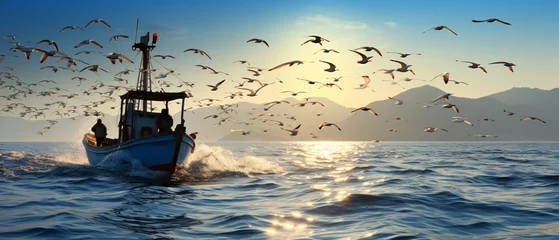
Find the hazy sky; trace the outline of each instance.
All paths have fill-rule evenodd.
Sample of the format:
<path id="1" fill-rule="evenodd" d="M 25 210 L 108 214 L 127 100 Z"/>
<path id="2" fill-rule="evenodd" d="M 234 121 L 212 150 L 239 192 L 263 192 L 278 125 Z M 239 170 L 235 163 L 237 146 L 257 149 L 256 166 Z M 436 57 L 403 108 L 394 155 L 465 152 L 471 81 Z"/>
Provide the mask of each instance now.
<path id="1" fill-rule="evenodd" d="M 444 85 L 440 79 L 430 83 L 454 95 L 475 98 L 516 87 L 527 87 L 549 89 L 559 87 L 552 59 L 559 54 L 559 33 L 554 30 L 559 22 L 559 1 L 547 0 L 520 1 L 335 1 L 143 1 L 18 1 L 0 1 L 3 13 L 0 17 L 0 30 L 2 35 L 17 35 L 24 46 L 34 46 L 41 39 L 56 40 L 62 52 L 72 55 L 79 51 L 86 50 L 121 53 L 136 60 L 136 65 L 122 64 L 111 65 L 102 55 L 82 55 L 74 56 L 91 64 L 98 64 L 111 73 L 73 73 L 62 70 L 55 74 L 48 69 L 40 70 L 42 66 L 59 65 L 53 58 L 39 65 L 40 53 L 33 53 L 31 60 L 26 60 L 21 52 L 14 53 L 7 50 L 12 46 L 7 39 L 0 41 L 0 53 L 20 56 L 18 58 L 6 57 L 0 64 L 1 71 L 7 71 L 6 67 L 15 67 L 13 73 L 26 83 L 47 79 L 58 80 L 59 86 L 75 91 L 88 88 L 96 79 L 108 84 L 116 84 L 112 79 L 114 74 L 126 68 L 139 67 L 140 58 L 132 50 L 136 18 L 140 18 L 140 34 L 158 32 L 160 39 L 153 54 L 172 54 L 176 59 L 156 60 L 167 67 L 177 70 L 182 80 L 198 83 L 192 91 L 196 99 L 209 97 L 222 99 L 226 92 L 233 92 L 234 82 L 228 81 L 216 92 L 210 92 L 207 84 L 214 84 L 223 79 L 240 81 L 242 77 L 251 77 L 245 66 L 233 61 L 246 60 L 254 66 L 268 69 L 281 63 L 293 60 L 314 61 L 298 66 L 267 72 L 257 78 L 265 82 L 273 82 L 278 78 L 284 81 L 265 88 L 255 98 L 245 97 L 244 101 L 265 102 L 290 97 L 282 90 L 307 91 L 302 97 L 327 97 L 345 106 L 357 107 L 405 91 L 401 87 L 380 81 L 389 79 L 388 75 L 371 73 L 379 69 L 399 67 L 389 59 L 402 60 L 412 65 L 417 78 L 429 80 L 441 72 L 451 72 L 451 79 L 467 82 L 471 85 Z M 360 56 L 347 50 L 363 46 L 376 46 L 382 51 L 383 58 L 369 51 L 366 55 L 374 55 L 373 61 L 365 65 L 356 64 Z M 296 79 L 297 77 L 327 82 L 326 78 L 344 76 L 339 83 L 344 91 L 334 88 L 319 88 Z M 110 24 L 111 29 L 99 24 L 92 24 L 82 32 L 78 30 L 59 32 L 62 27 L 69 25 L 85 26 L 88 20 L 102 18 Z M 331 41 L 322 46 L 312 43 L 301 46 L 308 35 L 319 35 Z M 369 90 L 352 90 L 362 82 L 360 75 L 371 75 L 373 92 Z M 509 27 L 498 23 L 472 23 L 471 19 L 482 19 L 499 18 L 513 24 Z M 478 69 L 468 69 L 466 63 L 456 63 L 455 59 L 478 62 L 488 70 L 487 74 Z M 76 44 L 85 39 L 95 39 L 103 45 L 103 50 L 91 45 L 75 49 Z M 214 75 L 193 66 L 197 64 L 207 65 L 231 75 Z M 182 53 L 186 48 L 200 48 L 209 53 L 213 60 L 190 53 Z M 446 31 L 422 32 L 438 25 L 446 25 L 458 32 L 458 37 Z M 508 61 L 517 64 L 514 74 L 501 65 L 487 65 L 494 61 Z M 335 63 L 340 71 L 333 73 L 323 72 L 327 65 L 317 60 L 323 60 Z M 34 104 L 58 100 L 54 99 L 30 97 L 23 102 Z M 424 54 L 401 59 L 389 51 L 420 53 Z M 89 78 L 80 88 L 70 79 L 73 75 Z M 261 38 L 268 41 L 270 48 L 262 44 L 246 43 L 249 38 Z M 130 39 L 109 42 L 109 37 L 118 34 L 129 35 Z M 322 48 L 333 48 L 341 53 L 313 54 Z M 423 82 L 402 82 L 405 88 L 420 86 Z M 409 73 L 399 73 L 395 78 L 415 77 Z M 133 85 L 136 80 L 136 73 L 127 77 Z M 176 83 L 178 78 L 171 76 L 166 79 Z M 44 49 L 53 49 L 47 45 L 38 45 Z M 0 96 L 10 92 L 2 88 Z M 154 67 L 163 70 L 155 61 Z M 170 88 L 166 91 L 176 91 L 180 89 Z M 224 103 L 236 102 L 237 98 Z"/>

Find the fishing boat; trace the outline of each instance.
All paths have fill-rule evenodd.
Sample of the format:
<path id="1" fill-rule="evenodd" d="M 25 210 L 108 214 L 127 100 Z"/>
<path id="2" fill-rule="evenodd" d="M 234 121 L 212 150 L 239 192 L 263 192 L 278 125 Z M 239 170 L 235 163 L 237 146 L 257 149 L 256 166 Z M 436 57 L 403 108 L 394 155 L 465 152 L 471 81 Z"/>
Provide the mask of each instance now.
<path id="1" fill-rule="evenodd" d="M 142 55 L 141 66 L 138 75 L 138 80 L 136 90 L 131 90 L 121 96 L 118 130 L 118 139 L 112 139 L 106 138 L 98 148 L 95 136 L 91 133 L 86 133 L 82 141 L 89 163 L 93 165 L 108 161 L 113 164 L 109 165 L 116 168 L 125 168 L 132 163 L 140 163 L 146 168 L 155 173 L 149 176 L 154 176 L 160 180 L 169 181 L 177 168 L 195 151 L 195 135 L 186 134 L 184 116 L 184 111 L 180 111 L 181 120 L 174 130 L 164 131 L 158 131 L 157 120 L 163 113 L 153 112 L 152 102 L 164 102 L 167 109 L 169 102 L 176 101 L 182 101 L 182 109 L 184 109 L 185 100 L 191 96 L 184 92 L 152 92 L 151 87 L 151 76 L 150 53 L 155 47 L 158 37 L 154 32 L 151 43 L 149 32 L 144 36 L 140 36 L 140 42 L 133 44 L 133 50 L 140 51 Z"/>

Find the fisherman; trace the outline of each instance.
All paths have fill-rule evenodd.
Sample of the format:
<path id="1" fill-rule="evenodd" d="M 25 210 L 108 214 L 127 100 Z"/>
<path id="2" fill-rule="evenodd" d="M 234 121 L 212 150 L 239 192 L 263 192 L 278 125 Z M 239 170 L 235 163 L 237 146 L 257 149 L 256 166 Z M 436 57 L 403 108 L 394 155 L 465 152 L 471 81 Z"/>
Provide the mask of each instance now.
<path id="1" fill-rule="evenodd" d="M 173 120 L 171 116 L 169 115 L 168 110 L 167 108 L 161 110 L 161 114 L 156 121 L 159 132 L 160 133 L 170 133 L 172 132 Z"/>
<path id="2" fill-rule="evenodd" d="M 96 124 L 91 128 L 91 131 L 95 133 L 96 142 L 96 146 L 99 147 L 101 147 L 102 143 L 105 139 L 107 134 L 107 130 L 105 125 L 103 124 L 101 119 L 98 119 Z"/>

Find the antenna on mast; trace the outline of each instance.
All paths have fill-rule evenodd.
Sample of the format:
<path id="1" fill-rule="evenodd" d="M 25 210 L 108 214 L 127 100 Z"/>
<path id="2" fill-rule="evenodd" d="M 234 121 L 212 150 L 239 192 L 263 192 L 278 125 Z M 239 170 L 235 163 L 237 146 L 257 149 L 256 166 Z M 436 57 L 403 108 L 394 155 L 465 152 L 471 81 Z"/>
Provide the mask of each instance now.
<path id="1" fill-rule="evenodd" d="M 138 28 L 139 24 L 139 18 L 137 18 L 136 28 L 135 39 L 135 44 L 137 41 Z"/>

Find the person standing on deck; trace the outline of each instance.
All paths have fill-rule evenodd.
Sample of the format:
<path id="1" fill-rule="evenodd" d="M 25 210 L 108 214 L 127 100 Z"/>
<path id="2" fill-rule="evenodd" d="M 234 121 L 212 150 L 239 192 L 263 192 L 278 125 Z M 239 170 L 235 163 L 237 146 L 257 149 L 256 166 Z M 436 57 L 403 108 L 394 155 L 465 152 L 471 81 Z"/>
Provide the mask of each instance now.
<path id="1" fill-rule="evenodd" d="M 105 139 L 107 134 L 107 129 L 105 125 L 103 124 L 101 119 L 98 119 L 96 124 L 91 128 L 91 131 L 95 133 L 96 142 L 96 146 L 99 147 L 101 147 L 102 143 Z"/>
<path id="2" fill-rule="evenodd" d="M 173 124 L 173 120 L 171 116 L 169 115 L 168 110 L 167 108 L 161 110 L 161 114 L 156 121 L 159 132 L 160 133 L 169 133 L 173 132 L 172 129 Z"/>

